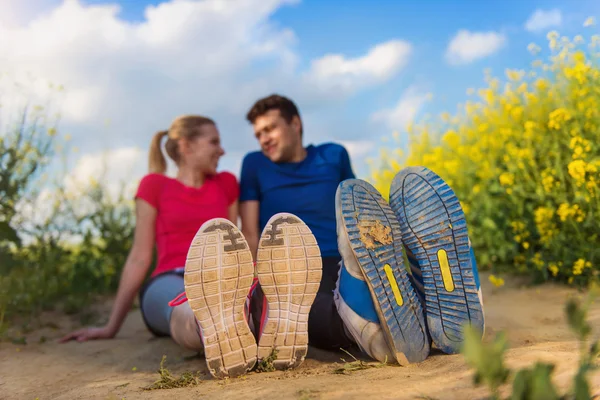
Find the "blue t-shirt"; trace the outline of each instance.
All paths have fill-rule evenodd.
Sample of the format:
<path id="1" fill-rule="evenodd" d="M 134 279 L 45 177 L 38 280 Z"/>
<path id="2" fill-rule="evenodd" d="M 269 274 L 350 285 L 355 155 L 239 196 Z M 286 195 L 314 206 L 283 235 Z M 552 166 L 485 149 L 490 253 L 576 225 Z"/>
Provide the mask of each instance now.
<path id="1" fill-rule="evenodd" d="M 270 160 L 260 151 L 253 152 L 246 155 L 242 163 L 240 182 L 240 201 L 256 200 L 260 201 L 259 218 L 259 233 L 263 230 L 270 217 L 279 212 L 287 212 L 298 216 L 309 226 L 319 245 L 322 257 L 335 256 L 339 257 L 337 242 L 335 210 L 335 196 L 338 185 L 344 180 L 355 178 L 347 151 L 342 145 L 327 143 L 316 146 L 310 145 L 306 148 L 307 154 L 303 161 L 296 163 L 275 163 Z"/>

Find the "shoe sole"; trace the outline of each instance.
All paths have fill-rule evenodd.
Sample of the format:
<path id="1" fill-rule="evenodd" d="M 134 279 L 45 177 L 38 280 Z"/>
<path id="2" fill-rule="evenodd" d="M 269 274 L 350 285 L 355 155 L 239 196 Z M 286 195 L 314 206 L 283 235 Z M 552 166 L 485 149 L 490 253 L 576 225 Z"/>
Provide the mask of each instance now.
<path id="1" fill-rule="evenodd" d="M 463 326 L 468 322 L 483 333 L 484 321 L 481 303 L 472 267 L 467 226 L 465 216 L 459 201 L 452 189 L 435 173 L 423 167 L 410 167 L 400 172 L 392 181 L 390 193 L 390 203 L 399 220 L 404 244 L 417 260 L 421 269 L 424 286 L 426 311 L 428 326 L 434 344 L 443 351 L 451 354 L 460 352 L 460 347 L 463 341 Z"/>
<path id="2" fill-rule="evenodd" d="M 200 327 L 207 365 L 210 372 L 214 377 L 219 379 L 236 377 L 250 371 L 257 362 L 257 344 L 245 317 L 244 306 L 253 281 L 254 271 L 252 257 L 248 244 L 237 227 L 228 220 L 217 218 L 204 223 L 195 236 L 189 249 L 185 266 L 184 284 L 187 298 Z"/>
<path id="3" fill-rule="evenodd" d="M 427 336 L 422 307 L 412 286 L 402 258 L 401 233 L 397 220 L 392 210 L 376 189 L 365 181 L 351 179 L 341 183 L 336 194 L 336 212 L 341 213 L 341 222 L 338 226 L 338 235 L 343 234 L 353 254 L 344 254 L 345 260 L 354 256 L 369 287 L 378 317 L 387 341 L 400 366 L 423 361 L 429 354 L 430 344 Z"/>
<path id="4" fill-rule="evenodd" d="M 286 213 L 280 213 L 273 216 L 265 226 L 258 246 L 256 267 L 259 282 L 267 303 L 266 314 L 258 345 L 258 363 L 272 358 L 273 367 L 280 370 L 298 367 L 304 360 L 308 350 L 308 321 L 310 310 L 319 288 L 322 275 L 322 263 L 321 254 L 315 238 L 308 226 L 296 216 Z"/>

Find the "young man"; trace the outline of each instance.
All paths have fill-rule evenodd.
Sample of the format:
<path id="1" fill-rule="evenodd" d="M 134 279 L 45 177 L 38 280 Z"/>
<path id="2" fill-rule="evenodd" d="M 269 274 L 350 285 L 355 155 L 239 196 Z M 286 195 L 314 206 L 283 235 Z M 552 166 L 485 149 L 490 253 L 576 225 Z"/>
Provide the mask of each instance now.
<path id="1" fill-rule="evenodd" d="M 355 178 L 347 152 L 342 146 L 331 144 L 304 147 L 302 140 L 302 122 L 297 108 L 292 101 L 282 96 L 272 95 L 256 102 L 247 115 L 262 150 L 246 155 L 243 161 L 240 183 L 240 211 L 243 233 L 256 260 L 259 277 L 272 272 L 273 278 L 265 281 L 270 285 L 278 267 L 281 279 L 294 285 L 293 278 L 282 276 L 299 272 L 290 253 L 275 261 L 270 253 L 257 252 L 260 231 L 264 233 L 269 220 L 277 213 L 289 213 L 303 221 L 314 234 L 322 257 L 322 279 L 308 315 L 308 326 L 295 325 L 295 334 L 307 328 L 310 345 L 333 350 L 356 344 L 373 358 L 403 365 L 422 361 L 428 356 L 432 342 L 446 353 L 457 353 L 462 342 L 462 326 L 466 321 L 483 330 L 483 311 L 477 270 L 467 233 L 464 216 L 454 193 L 437 175 L 426 169 L 409 168 L 399 172 L 392 185 L 390 204 L 369 183 Z M 273 323 L 286 326 L 287 310 L 280 312 L 281 298 L 288 299 L 286 285 L 280 284 L 278 288 L 270 287 L 263 298 L 260 289 L 254 291 L 252 313 L 260 335 L 266 313 Z M 298 285 L 296 293 L 312 299 L 313 294 L 308 285 Z M 402 249 L 407 248 L 412 274 L 404 267 Z M 277 310 L 269 312 L 268 303 L 275 304 Z M 267 238 L 275 241 L 274 233 Z"/>
<path id="2" fill-rule="evenodd" d="M 246 155 L 242 164 L 240 182 L 240 213 L 243 233 L 258 265 L 262 257 L 257 252 L 259 238 L 270 218 L 277 213 L 285 212 L 297 216 L 309 227 L 317 242 L 322 262 L 322 278 L 308 317 L 308 334 L 310 344 L 320 348 L 337 350 L 350 346 L 353 342 L 345 330 L 335 305 L 333 295 L 338 277 L 339 265 L 341 258 L 338 250 L 336 228 L 335 194 L 340 182 L 355 177 L 347 151 L 343 146 L 331 143 L 303 146 L 303 123 L 296 105 L 288 98 L 277 95 L 272 95 L 256 102 L 247 114 L 247 120 L 252 124 L 255 136 L 260 146 L 260 150 Z M 255 309 L 267 305 L 258 289 L 253 298 L 253 315 L 256 327 L 261 325 L 262 309 Z"/>

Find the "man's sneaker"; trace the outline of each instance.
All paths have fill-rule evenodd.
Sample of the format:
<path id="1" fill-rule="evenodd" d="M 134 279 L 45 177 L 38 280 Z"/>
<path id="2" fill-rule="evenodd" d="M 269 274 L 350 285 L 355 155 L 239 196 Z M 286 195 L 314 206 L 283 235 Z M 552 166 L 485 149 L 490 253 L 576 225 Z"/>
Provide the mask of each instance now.
<path id="1" fill-rule="evenodd" d="M 206 361 L 210 372 L 215 378 L 223 378 L 239 376 L 251 370 L 257 362 L 257 344 L 248 324 L 246 301 L 253 282 L 254 270 L 251 252 L 245 239 L 237 227 L 227 219 L 215 218 L 203 224 L 195 236 L 189 249 L 185 266 L 185 293 L 199 325 L 204 348 Z"/>
<path id="2" fill-rule="evenodd" d="M 371 297 L 370 289 L 357 265 L 353 264 L 354 274 L 347 269 L 346 265 L 342 261 L 338 276 L 338 280 L 334 292 L 334 301 L 339 314 L 349 335 L 361 349 L 372 358 L 384 363 L 396 361 L 396 355 L 390 350 L 380 323 L 378 315 Z"/>
<path id="3" fill-rule="evenodd" d="M 399 172 L 392 181 L 390 192 L 390 204 L 400 222 L 402 237 L 415 277 L 422 292 L 420 297 L 424 300 L 429 332 L 435 345 L 446 353 L 458 353 L 463 340 L 463 325 L 470 323 L 483 334 L 484 330 L 483 302 L 476 263 L 470 242 L 464 213 L 454 191 L 437 175 L 425 167 L 410 167 Z"/>
<path id="4" fill-rule="evenodd" d="M 340 315 L 359 346 L 373 357 L 380 360 L 387 355 L 385 350 L 381 348 L 382 336 L 393 356 L 400 365 L 423 361 L 429 354 L 430 346 L 421 304 L 409 280 L 408 272 L 403 263 L 401 235 L 398 222 L 390 206 L 373 186 L 363 180 L 351 179 L 342 182 L 338 187 L 336 195 L 336 212 L 338 235 L 338 246 L 343 259 L 344 268 L 341 268 L 337 291 Z"/>
<path id="5" fill-rule="evenodd" d="M 309 313 L 319 288 L 322 274 L 322 259 L 316 239 L 307 225 L 297 216 L 286 213 L 279 213 L 270 218 L 261 235 L 257 252 L 256 267 L 260 288 L 264 294 L 264 303 L 258 335 L 258 362 L 270 360 L 276 369 L 285 369 L 298 367 L 304 360 L 308 349 L 308 323 Z"/>

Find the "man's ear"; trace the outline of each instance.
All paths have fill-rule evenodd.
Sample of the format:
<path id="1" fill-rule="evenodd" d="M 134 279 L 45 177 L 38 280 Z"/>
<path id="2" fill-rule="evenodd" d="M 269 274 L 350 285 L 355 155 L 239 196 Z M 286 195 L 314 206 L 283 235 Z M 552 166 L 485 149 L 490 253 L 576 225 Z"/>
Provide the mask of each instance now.
<path id="1" fill-rule="evenodd" d="M 293 129 L 295 133 L 301 134 L 302 130 L 302 123 L 299 117 L 298 116 L 294 116 L 292 119 L 291 124 Z"/>

